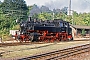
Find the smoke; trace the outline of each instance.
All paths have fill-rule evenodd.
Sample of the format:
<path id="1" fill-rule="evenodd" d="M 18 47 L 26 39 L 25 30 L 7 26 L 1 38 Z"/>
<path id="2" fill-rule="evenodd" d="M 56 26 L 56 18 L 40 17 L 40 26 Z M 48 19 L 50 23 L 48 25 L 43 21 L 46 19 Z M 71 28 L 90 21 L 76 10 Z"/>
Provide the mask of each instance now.
<path id="1" fill-rule="evenodd" d="M 81 12 L 81 13 L 84 12 L 90 12 L 90 5 L 89 7 L 90 3 L 89 4 L 90 0 L 71 0 L 71 10 L 77 11 L 78 13 Z M 68 7 L 69 5 L 69 0 L 54 0 L 53 2 L 53 0 L 44 4 L 46 5 L 44 6 L 48 6 L 51 10 L 55 8 L 55 9 L 59 8 L 60 9 L 64 7 Z"/>
<path id="2" fill-rule="evenodd" d="M 60 9 L 64 7 L 68 7 L 68 1 L 66 0 L 61 0 L 63 1 L 57 0 L 56 1 L 52 1 L 44 4 L 46 5 L 44 6 L 48 6 L 51 10 L 55 8 L 55 9 L 59 8 Z M 67 3 L 66 4 L 66 2 L 67 2 Z"/>

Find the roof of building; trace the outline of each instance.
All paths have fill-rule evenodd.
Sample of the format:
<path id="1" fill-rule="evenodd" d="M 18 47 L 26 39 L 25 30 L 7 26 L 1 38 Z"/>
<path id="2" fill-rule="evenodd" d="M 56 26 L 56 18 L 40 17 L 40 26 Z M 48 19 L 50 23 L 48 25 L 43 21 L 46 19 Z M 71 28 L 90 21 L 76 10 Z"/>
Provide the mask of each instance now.
<path id="1" fill-rule="evenodd" d="M 70 25 L 73 27 L 79 29 L 90 29 L 90 26 L 86 26 L 76 25 Z"/>

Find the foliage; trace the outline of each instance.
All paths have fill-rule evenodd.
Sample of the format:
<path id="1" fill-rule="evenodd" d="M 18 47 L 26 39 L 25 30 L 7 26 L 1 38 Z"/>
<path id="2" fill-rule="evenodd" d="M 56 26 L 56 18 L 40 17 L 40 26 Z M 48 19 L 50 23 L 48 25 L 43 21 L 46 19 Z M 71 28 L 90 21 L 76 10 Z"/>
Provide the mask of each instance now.
<path id="1" fill-rule="evenodd" d="M 75 12 L 73 12 L 73 17 L 74 25 L 81 25 L 90 26 L 90 13 L 81 13 L 79 14 Z"/>
<path id="2" fill-rule="evenodd" d="M 4 0 L 4 3 L 3 1 L 0 5 L 0 33 L 3 34 L 8 34 L 10 29 L 15 29 L 19 29 L 19 27 L 17 28 L 17 25 L 16 20 L 22 21 L 20 20 L 26 20 L 28 15 L 27 16 L 28 8 L 25 1 L 23 0 Z M 2 31 L 3 29 L 3 33 Z"/>
<path id="3" fill-rule="evenodd" d="M 19 24 L 14 26 L 13 26 L 12 30 L 20 30 L 20 28 Z"/>
<path id="4" fill-rule="evenodd" d="M 44 20 L 48 20 L 46 19 L 51 20 L 52 18 L 52 14 L 50 13 L 40 13 L 38 16 L 39 19 Z"/>
<path id="5" fill-rule="evenodd" d="M 3 13 L 13 17 L 15 19 L 24 19 L 28 16 L 27 15 L 28 8 L 24 0 L 4 0 L 4 1 L 1 5 L 1 6 Z"/>
<path id="6" fill-rule="evenodd" d="M 82 30 L 82 34 L 84 37 L 85 33 L 85 29 Z"/>

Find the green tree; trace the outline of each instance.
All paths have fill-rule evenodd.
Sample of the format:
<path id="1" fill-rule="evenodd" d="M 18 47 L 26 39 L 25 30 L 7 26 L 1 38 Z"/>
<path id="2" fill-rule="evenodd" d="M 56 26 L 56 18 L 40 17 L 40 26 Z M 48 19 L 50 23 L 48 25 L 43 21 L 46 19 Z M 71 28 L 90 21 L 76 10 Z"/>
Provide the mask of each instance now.
<path id="1" fill-rule="evenodd" d="M 26 20 L 28 15 L 27 16 L 28 8 L 25 1 L 23 0 L 3 0 L 5 1 L 1 3 L 0 6 L 0 31 L 4 30 L 3 31 L 3 34 L 5 30 L 5 34 L 7 31 L 8 33 L 10 29 L 15 29 L 14 25 L 15 26 L 17 26 L 16 19 L 17 19 L 21 21 L 22 20 Z M 2 33 L 2 32 L 1 31 L 1 33 Z"/>
<path id="2" fill-rule="evenodd" d="M 16 18 L 21 19 L 26 19 L 27 17 L 28 8 L 25 1 L 23 0 L 4 0 L 4 1 L 1 5 L 2 10 L 4 14 L 11 15 L 12 16 L 13 14 L 13 18 L 18 19 Z"/>
<path id="3" fill-rule="evenodd" d="M 82 34 L 84 37 L 85 33 L 85 29 L 82 29 Z"/>
<path id="4" fill-rule="evenodd" d="M 51 13 L 40 13 L 38 16 L 39 19 L 46 20 L 52 20 L 53 18 Z"/>

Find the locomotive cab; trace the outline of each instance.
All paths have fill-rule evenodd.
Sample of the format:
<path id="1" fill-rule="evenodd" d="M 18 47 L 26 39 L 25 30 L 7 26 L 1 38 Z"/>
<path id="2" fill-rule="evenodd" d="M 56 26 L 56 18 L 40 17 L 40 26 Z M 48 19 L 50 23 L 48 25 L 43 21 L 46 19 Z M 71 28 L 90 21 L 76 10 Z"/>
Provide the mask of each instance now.
<path id="1" fill-rule="evenodd" d="M 55 20 L 54 22 L 56 26 L 60 27 L 60 28 L 62 35 L 63 36 L 68 40 L 73 40 L 72 34 L 72 30 L 69 24 L 70 23 L 62 20 Z"/>

